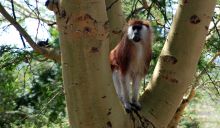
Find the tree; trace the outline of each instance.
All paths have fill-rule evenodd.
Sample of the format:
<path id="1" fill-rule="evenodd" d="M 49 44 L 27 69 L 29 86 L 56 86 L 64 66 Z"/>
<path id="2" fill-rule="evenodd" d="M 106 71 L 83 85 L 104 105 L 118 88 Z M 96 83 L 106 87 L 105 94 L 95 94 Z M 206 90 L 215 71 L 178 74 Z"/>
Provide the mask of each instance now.
<path id="1" fill-rule="evenodd" d="M 63 73 L 63 77 L 69 117 L 71 126 L 74 127 L 130 127 L 132 123 L 129 118 L 129 115 L 124 113 L 115 94 L 114 89 L 112 85 L 109 66 L 108 65 L 108 54 L 109 50 L 108 37 L 108 27 L 106 7 L 104 1 L 100 1 L 95 2 L 81 1 L 62 1 L 58 10 L 54 4 L 54 8 L 56 13 L 60 34 Z M 166 127 L 174 114 L 182 98 L 184 93 L 192 80 L 201 49 L 204 42 L 208 24 L 215 4 L 215 0 L 203 1 L 199 3 L 194 0 L 192 1 L 181 1 L 172 28 L 165 46 L 162 51 L 161 55 L 150 84 L 141 99 L 143 107 L 142 113 L 136 113 L 135 117 L 139 122 L 134 123 L 139 123 L 136 127 L 145 125 L 145 118 L 154 124 L 152 126 L 159 127 Z M 193 30 L 200 30 L 195 35 L 191 34 Z M 188 49 L 192 50 L 193 54 L 189 54 Z M 188 37 L 186 41 L 183 40 L 183 36 Z M 184 73 L 178 69 L 184 69 Z M 164 108 L 156 108 L 163 105 Z M 183 45 L 187 49 L 182 49 Z M 187 53 L 187 58 L 183 56 Z"/>
<path id="2" fill-rule="evenodd" d="M 96 108 L 94 112 L 90 111 L 88 113 L 85 109 L 94 107 L 94 104 L 98 104 L 102 111 L 98 110 L 99 112 L 104 113 L 107 109 L 108 102 L 112 102 L 112 98 L 115 102 L 115 97 L 111 95 L 106 96 L 108 90 L 114 91 L 111 85 L 110 88 L 103 88 L 106 82 L 110 83 L 109 77 L 104 83 L 99 82 L 91 84 L 94 81 L 100 81 L 99 75 L 110 74 L 109 72 L 99 72 L 109 68 L 107 63 L 106 65 L 107 58 L 106 49 L 103 49 L 105 43 L 101 44 L 99 40 L 106 41 L 105 25 L 107 20 L 106 17 L 106 12 L 101 10 L 106 6 L 100 0 L 98 5 L 94 4 L 99 13 L 89 10 L 94 8 L 85 8 L 90 2 L 81 2 L 82 6 L 82 14 L 78 14 L 79 10 L 72 10 L 65 5 L 70 4 L 67 2 L 62 2 L 60 8 L 62 8 L 61 13 L 66 15 L 57 20 L 59 28 L 59 31 L 64 32 L 60 34 L 61 42 L 64 42 L 61 48 L 63 64 L 63 75 L 67 101 L 70 106 L 67 106 L 69 110 L 69 116 L 70 122 L 78 120 L 71 126 L 86 127 L 95 127 L 104 126 L 94 122 L 104 122 L 110 120 L 111 126 L 115 127 L 124 126 L 120 124 L 118 126 L 112 119 L 105 115 L 102 116 L 102 119 L 97 119 L 95 117 L 93 122 L 89 117 L 94 116 L 98 112 Z M 215 1 L 200 2 L 198 5 L 196 1 L 185 2 L 187 1 L 181 1 L 172 28 L 167 40 L 168 40 L 161 54 L 151 82 L 146 92 L 141 98 L 143 106 L 143 112 L 147 119 L 149 119 L 153 123 L 155 127 L 166 127 L 174 114 L 182 98 L 184 93 L 192 80 L 203 44 L 207 30 L 211 15 L 212 15 Z M 98 101 L 99 97 L 107 96 L 105 105 L 103 105 L 101 100 L 96 102 L 88 103 L 89 99 L 94 96 Z M 98 60 L 98 56 L 94 56 L 96 59 L 93 58 L 94 54 L 103 53 Z M 189 33 L 194 30 L 199 30 L 195 35 Z M 69 30 L 66 28 L 78 28 L 78 34 L 75 29 Z M 99 94 L 96 90 L 103 90 L 103 94 Z M 83 107 L 84 105 L 86 107 L 80 112 L 79 107 Z M 83 74 L 75 75 L 75 72 L 79 72 Z M 180 39 L 184 37 L 188 37 L 187 40 Z M 164 108 L 158 108 L 155 106 L 164 106 Z M 73 98 L 74 97 L 74 102 L 81 106 L 74 105 Z M 77 2 L 70 3 L 77 6 Z M 208 5 L 206 4 L 209 3 L 209 7 L 203 8 Z M 98 9 L 103 12 L 101 15 Z M 98 31 L 98 27 L 103 28 Z M 78 58 L 78 57 L 82 58 L 80 62 Z M 178 69 L 182 68 L 185 72 Z M 87 91 L 88 95 L 83 94 Z M 124 124 L 124 121 L 119 121 L 123 124 Z M 72 38 L 67 35 L 71 34 Z M 121 110 L 117 108 L 113 108 L 112 110 L 116 109 Z M 185 45 L 185 49 L 181 48 Z M 170 91 L 174 93 L 166 93 Z M 80 113 L 82 117 L 78 117 Z M 107 79 L 105 76 L 103 80 Z M 88 122 L 85 124 L 81 122 Z M 185 53 L 187 56 L 184 58 Z M 99 35 L 103 35 L 100 38 Z M 91 89 L 90 86 L 94 86 Z M 100 34 L 99 32 L 104 32 Z"/>

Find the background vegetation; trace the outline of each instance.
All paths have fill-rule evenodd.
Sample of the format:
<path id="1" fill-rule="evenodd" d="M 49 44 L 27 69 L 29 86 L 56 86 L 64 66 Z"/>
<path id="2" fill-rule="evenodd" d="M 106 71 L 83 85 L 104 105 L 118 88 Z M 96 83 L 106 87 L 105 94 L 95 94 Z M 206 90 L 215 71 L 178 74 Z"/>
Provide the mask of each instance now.
<path id="1" fill-rule="evenodd" d="M 31 48 L 24 42 L 24 44 L 18 40 L 14 40 L 14 42 L 4 42 L 0 40 L 0 123 L 0 127 L 68 127 L 68 122 L 65 107 L 64 92 L 62 87 L 61 68 L 59 63 L 44 58 L 40 55 L 33 52 Z M 220 30 L 220 1 L 218 1 L 212 21 L 209 28 L 209 32 L 207 35 L 207 40 L 202 55 L 198 64 L 197 72 L 195 75 L 195 79 L 186 95 L 185 99 L 190 101 L 182 116 L 179 126 L 183 128 L 215 128 L 220 127 L 220 99 Z M 155 0 L 147 1 L 147 7 L 143 0 L 123 0 L 123 11 L 126 19 L 134 18 L 149 19 L 153 27 L 155 35 L 153 47 L 153 59 L 151 63 L 151 68 L 148 75 L 142 84 L 143 90 L 150 78 L 161 50 L 165 41 L 170 28 L 177 4 L 177 0 Z M 37 42 L 49 39 L 48 49 L 55 47 L 58 51 L 59 47 L 58 31 L 56 27 L 56 23 L 53 15 L 44 5 L 44 1 L 38 1 L 24 0 L 14 1 L 12 5 L 11 0 L 1 0 L 1 3 L 9 13 L 13 15 L 14 12 L 16 19 L 29 33 L 32 37 Z M 0 14 L 0 33 L 10 33 L 9 29 L 13 26 Z M 189 95 L 192 89 L 196 91 L 196 95 L 191 99 Z M 29 21 L 33 21 L 37 24 L 35 29 Z M 5 45 L 8 43 L 12 43 L 16 45 Z M 40 36 L 41 35 L 48 35 L 48 37 Z M 40 33 L 43 29 L 44 34 Z"/>

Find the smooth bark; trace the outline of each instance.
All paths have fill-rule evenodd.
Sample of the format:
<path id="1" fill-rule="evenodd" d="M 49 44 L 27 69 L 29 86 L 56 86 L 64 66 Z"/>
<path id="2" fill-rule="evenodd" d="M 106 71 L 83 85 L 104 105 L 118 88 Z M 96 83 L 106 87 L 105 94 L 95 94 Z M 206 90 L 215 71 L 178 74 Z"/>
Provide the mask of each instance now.
<path id="1" fill-rule="evenodd" d="M 121 106 L 117 96 L 116 95 L 112 81 L 110 68 L 108 58 L 109 48 L 107 22 L 108 22 L 105 4 L 105 1 L 101 0 L 90 1 L 74 0 L 65 0 L 60 3 L 59 13 L 57 11 L 57 21 L 60 34 L 62 67 L 65 92 L 68 113 L 70 125 L 73 128 L 109 128 L 113 127 L 118 128 L 124 128 L 130 126 L 128 117 Z"/>
<path id="2" fill-rule="evenodd" d="M 122 5 L 121 0 L 105 0 L 106 2 L 106 6 L 107 14 L 109 22 L 109 38 L 110 46 L 110 50 L 114 48 L 118 43 L 120 41 L 123 34 L 123 28 L 125 24 L 125 20 L 123 14 L 121 5 L 121 3 Z"/>
<path id="3" fill-rule="evenodd" d="M 153 76 L 148 86 L 146 91 L 141 98 L 142 105 L 144 114 L 146 118 L 150 120 L 156 127 L 161 128 L 165 128 L 169 123 L 181 102 L 184 94 L 191 83 L 194 77 L 195 72 L 198 61 L 203 47 L 208 28 L 213 12 L 217 0 L 205 0 L 201 1 L 193 0 L 181 0 L 178 7 L 171 29 L 161 53 L 158 62 L 154 71 Z"/>

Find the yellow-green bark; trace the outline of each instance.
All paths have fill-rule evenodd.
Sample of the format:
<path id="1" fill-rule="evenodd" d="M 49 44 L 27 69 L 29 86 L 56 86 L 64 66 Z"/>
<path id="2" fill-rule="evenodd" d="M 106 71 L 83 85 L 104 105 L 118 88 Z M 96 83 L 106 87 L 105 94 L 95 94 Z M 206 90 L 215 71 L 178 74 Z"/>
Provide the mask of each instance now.
<path id="1" fill-rule="evenodd" d="M 161 128 L 166 128 L 168 124 L 172 118 L 178 107 L 186 90 L 191 83 L 193 79 L 196 68 L 201 52 L 202 48 L 204 44 L 208 28 L 213 12 L 216 0 L 205 0 L 201 1 L 195 0 L 181 0 L 178 7 L 172 26 L 165 44 L 160 56 L 158 62 L 154 71 L 153 76 L 148 86 L 146 91 L 141 98 L 143 112 L 146 116 L 145 117 L 151 121 L 156 127 Z"/>
<path id="2" fill-rule="evenodd" d="M 113 127 L 117 128 L 128 127 L 129 124 L 127 115 L 123 110 L 117 97 L 112 82 L 111 73 L 108 58 L 109 49 L 107 25 L 108 20 L 105 5 L 105 1 L 101 0 L 90 1 L 74 0 L 65 0 L 60 3 L 59 13 L 57 13 L 57 22 L 60 35 L 63 77 L 68 114 L 69 118 L 70 126 L 74 128 L 104 128 Z"/>
<path id="3" fill-rule="evenodd" d="M 123 32 L 123 28 L 125 24 L 125 20 L 122 12 L 121 1 L 122 0 L 105 0 L 106 2 L 106 6 L 107 14 L 109 22 L 109 38 L 110 46 L 110 50 L 114 48 L 121 39 Z"/>

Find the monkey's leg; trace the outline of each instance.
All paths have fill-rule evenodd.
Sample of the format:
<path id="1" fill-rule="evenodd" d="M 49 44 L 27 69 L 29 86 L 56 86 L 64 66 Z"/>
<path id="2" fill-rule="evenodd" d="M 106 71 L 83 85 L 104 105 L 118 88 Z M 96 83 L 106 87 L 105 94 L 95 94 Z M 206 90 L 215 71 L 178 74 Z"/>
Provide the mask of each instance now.
<path id="1" fill-rule="evenodd" d="M 139 91 L 140 85 L 139 86 L 141 79 L 142 78 L 138 75 L 136 76 L 135 76 L 132 82 L 133 86 L 132 84 L 132 92 L 133 90 L 132 95 L 132 106 L 134 106 L 136 110 L 140 110 L 141 108 L 141 106 L 138 100 L 139 95 Z"/>
<path id="2" fill-rule="evenodd" d="M 130 77 L 127 73 L 125 76 L 121 76 L 121 80 L 119 81 L 121 81 L 122 89 L 122 101 L 125 108 L 126 112 L 130 113 L 131 111 L 130 96 L 129 98 L 130 92 Z"/>
<path id="3" fill-rule="evenodd" d="M 120 75 L 119 71 L 115 70 L 114 70 L 112 74 L 113 81 L 116 92 L 121 102 L 122 102 L 122 86 L 120 82 Z"/>

